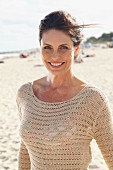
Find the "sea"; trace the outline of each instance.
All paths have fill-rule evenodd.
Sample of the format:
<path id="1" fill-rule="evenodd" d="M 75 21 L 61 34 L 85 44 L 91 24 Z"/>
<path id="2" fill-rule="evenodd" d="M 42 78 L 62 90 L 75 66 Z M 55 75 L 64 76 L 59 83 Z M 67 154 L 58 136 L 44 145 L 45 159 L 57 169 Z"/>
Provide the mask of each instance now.
<path id="1" fill-rule="evenodd" d="M 19 57 L 20 53 L 18 52 L 14 52 L 16 53 L 0 53 L 0 60 L 5 59 L 12 58 Z"/>

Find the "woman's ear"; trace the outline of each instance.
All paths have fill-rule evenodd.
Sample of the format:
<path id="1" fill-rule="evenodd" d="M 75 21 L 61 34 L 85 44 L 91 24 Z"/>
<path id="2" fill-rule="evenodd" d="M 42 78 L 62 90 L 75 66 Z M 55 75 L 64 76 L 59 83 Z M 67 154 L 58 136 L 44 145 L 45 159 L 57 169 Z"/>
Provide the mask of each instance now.
<path id="1" fill-rule="evenodd" d="M 76 46 L 74 48 L 74 59 L 76 59 L 78 55 L 80 47 L 80 45 Z"/>
<path id="2" fill-rule="evenodd" d="M 74 47 L 75 54 L 76 52 L 77 54 L 80 48 L 80 45 L 78 45 Z"/>

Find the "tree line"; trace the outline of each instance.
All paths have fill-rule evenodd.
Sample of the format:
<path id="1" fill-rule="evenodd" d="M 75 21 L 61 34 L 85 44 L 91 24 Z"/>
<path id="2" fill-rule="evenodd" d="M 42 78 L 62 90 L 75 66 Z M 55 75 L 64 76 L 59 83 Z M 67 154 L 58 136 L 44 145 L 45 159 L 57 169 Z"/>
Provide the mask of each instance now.
<path id="1" fill-rule="evenodd" d="M 113 32 L 109 32 L 111 33 L 104 33 L 99 37 L 97 38 L 93 36 L 87 39 L 86 42 L 87 43 L 92 43 L 93 44 L 98 43 L 102 43 L 113 42 Z"/>

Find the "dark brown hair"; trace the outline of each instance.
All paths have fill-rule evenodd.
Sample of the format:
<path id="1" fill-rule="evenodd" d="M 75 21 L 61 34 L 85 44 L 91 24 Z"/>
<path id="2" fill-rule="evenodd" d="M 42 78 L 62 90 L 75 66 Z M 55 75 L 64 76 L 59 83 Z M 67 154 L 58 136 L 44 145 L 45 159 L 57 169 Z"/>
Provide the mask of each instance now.
<path id="1" fill-rule="evenodd" d="M 53 29 L 60 30 L 64 32 L 68 35 L 69 35 L 73 42 L 74 46 L 75 46 L 79 45 L 82 39 L 80 32 L 81 32 L 80 29 L 85 27 L 86 26 L 90 26 L 88 25 L 78 25 L 75 18 L 73 18 L 70 14 L 65 11 L 59 10 L 61 11 L 56 11 L 52 12 L 44 17 L 45 18 L 41 20 L 39 27 L 39 41 L 41 45 L 41 40 L 44 32 L 49 31 L 47 30 Z"/>

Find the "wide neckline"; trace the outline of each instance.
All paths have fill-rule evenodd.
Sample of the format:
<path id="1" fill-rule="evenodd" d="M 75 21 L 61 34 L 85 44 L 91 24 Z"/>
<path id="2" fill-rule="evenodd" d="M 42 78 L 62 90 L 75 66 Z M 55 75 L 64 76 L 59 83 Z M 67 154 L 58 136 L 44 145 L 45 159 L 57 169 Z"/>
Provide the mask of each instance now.
<path id="1" fill-rule="evenodd" d="M 31 92 L 32 96 L 36 99 L 34 100 L 44 104 L 61 104 L 69 102 L 75 99 L 76 98 L 88 87 L 89 83 L 86 84 L 77 94 L 69 99 L 63 101 L 55 102 L 50 102 L 44 101 L 38 98 L 34 93 L 32 85 L 33 85 L 33 82 L 29 82 Z"/>

